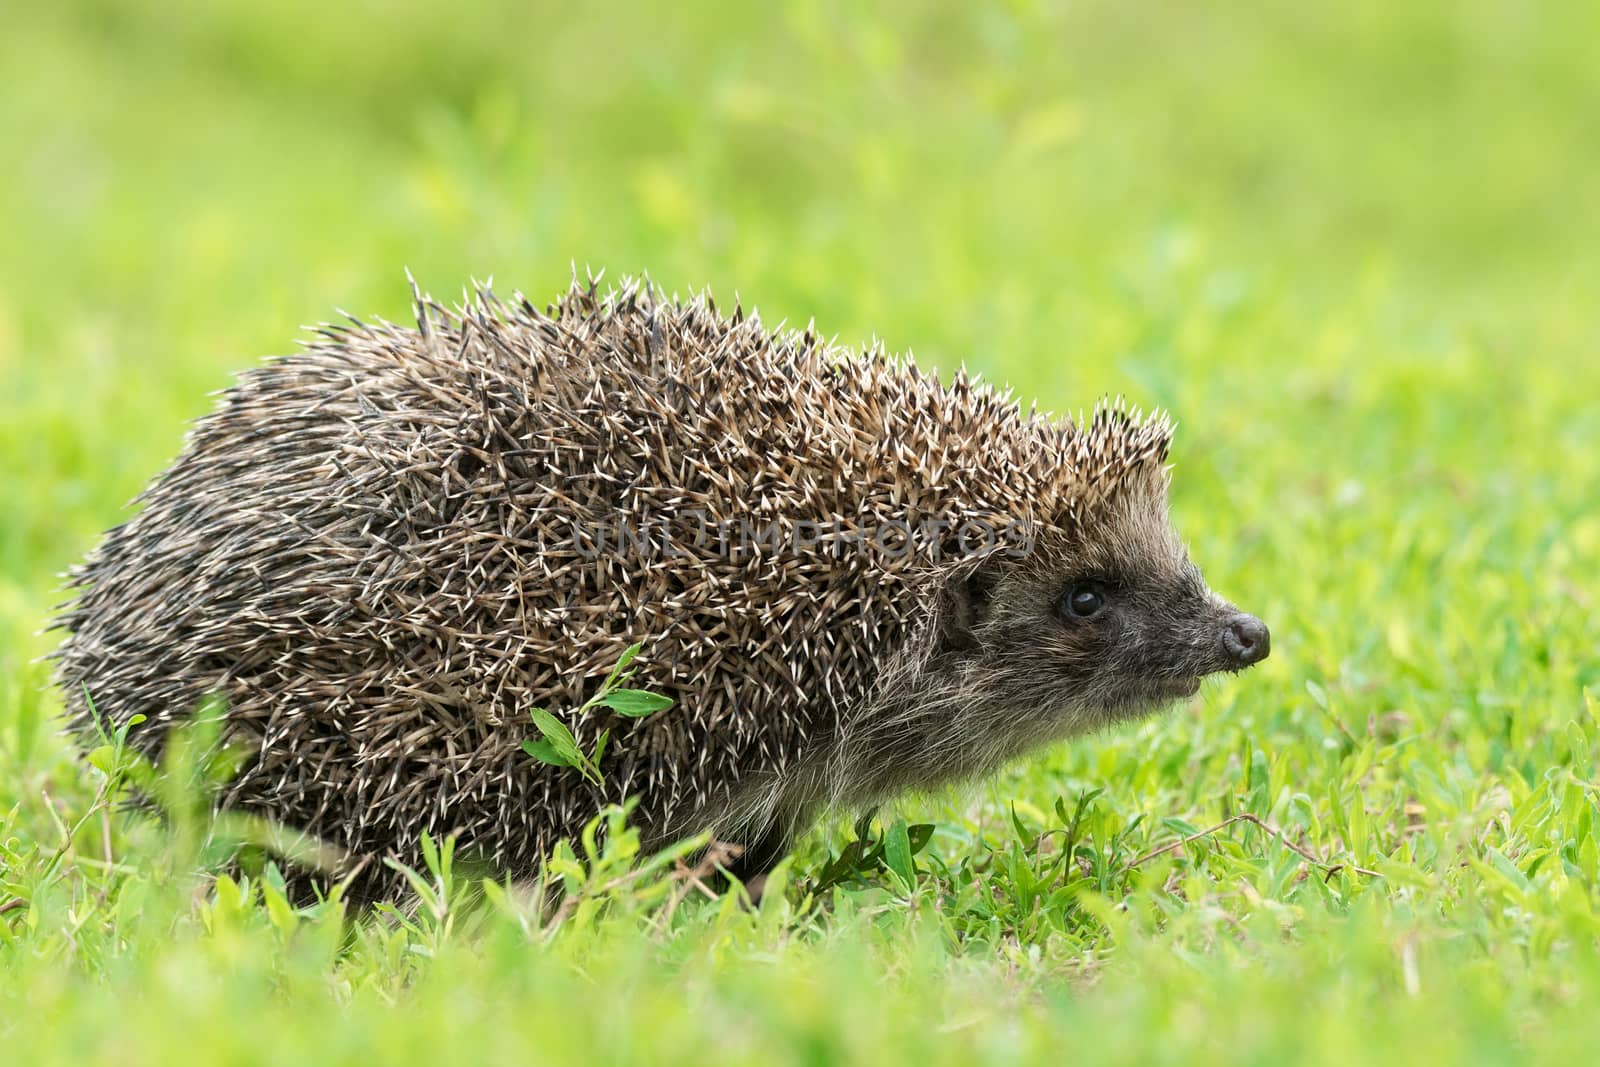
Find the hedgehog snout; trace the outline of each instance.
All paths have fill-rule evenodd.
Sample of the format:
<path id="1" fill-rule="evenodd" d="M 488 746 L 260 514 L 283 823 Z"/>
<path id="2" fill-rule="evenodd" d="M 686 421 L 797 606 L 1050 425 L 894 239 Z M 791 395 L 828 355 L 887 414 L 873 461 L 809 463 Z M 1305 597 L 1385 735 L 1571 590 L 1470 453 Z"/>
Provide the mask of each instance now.
<path id="1" fill-rule="evenodd" d="M 1224 620 L 1220 629 L 1219 638 L 1222 650 L 1232 669 L 1243 669 L 1266 658 L 1270 650 L 1270 632 L 1261 620 L 1249 614 L 1238 613 Z"/>

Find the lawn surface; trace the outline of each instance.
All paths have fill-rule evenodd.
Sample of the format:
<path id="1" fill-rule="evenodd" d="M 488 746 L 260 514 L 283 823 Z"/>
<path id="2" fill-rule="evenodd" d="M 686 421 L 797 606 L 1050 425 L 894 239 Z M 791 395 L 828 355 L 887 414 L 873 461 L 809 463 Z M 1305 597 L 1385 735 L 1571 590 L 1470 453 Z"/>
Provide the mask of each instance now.
<path id="1" fill-rule="evenodd" d="M 10 5 L 0 45 L 0 939 L 0 1059 L 13 1064 L 530 1062 L 1251 1064 L 1589 1061 L 1600 1038 L 1600 789 L 1600 304 L 1600 5 L 1548 3 L 926 4 L 605 5 L 243 4 L 96 2 Z M 1176 417 L 1174 516 L 1214 587 L 1272 624 L 1273 658 L 1162 719 L 1044 752 L 995 781 L 880 812 L 872 836 L 906 820 L 936 827 L 914 864 L 872 862 L 825 886 L 855 830 L 830 826 L 809 837 L 758 911 L 708 899 L 618 850 L 564 866 L 574 905 L 543 918 L 510 896 L 473 908 L 451 898 L 346 924 L 335 906 L 293 911 L 270 884 L 204 878 L 204 826 L 129 812 L 58 732 L 58 699 L 37 662 L 58 578 L 165 462 L 229 373 L 294 346 L 300 325 L 350 312 L 407 316 L 406 266 L 438 296 L 480 276 L 544 302 L 565 288 L 573 263 L 729 297 L 857 345 L 875 338 L 941 368 L 962 362 L 1054 410 L 1076 410 L 1113 391 Z"/>

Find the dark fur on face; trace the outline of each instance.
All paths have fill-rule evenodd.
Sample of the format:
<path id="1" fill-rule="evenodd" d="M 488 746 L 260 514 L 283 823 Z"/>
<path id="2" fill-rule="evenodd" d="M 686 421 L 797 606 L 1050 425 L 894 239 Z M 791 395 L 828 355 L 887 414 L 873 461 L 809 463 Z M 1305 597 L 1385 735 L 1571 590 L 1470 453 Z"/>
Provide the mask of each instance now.
<path id="1" fill-rule="evenodd" d="M 1097 513 L 1092 533 L 1080 527 L 1056 535 L 1020 565 L 990 564 L 951 583 L 950 600 L 969 622 L 955 640 L 956 655 L 945 657 L 934 670 L 956 676 L 983 674 L 991 691 L 1003 694 L 1018 715 L 1040 731 L 1066 733 L 1136 716 L 1196 691 L 1201 676 L 1244 666 L 1228 653 L 1222 634 L 1241 612 L 1211 592 L 1167 522 L 1162 496 L 1137 490 L 1111 501 Z"/>

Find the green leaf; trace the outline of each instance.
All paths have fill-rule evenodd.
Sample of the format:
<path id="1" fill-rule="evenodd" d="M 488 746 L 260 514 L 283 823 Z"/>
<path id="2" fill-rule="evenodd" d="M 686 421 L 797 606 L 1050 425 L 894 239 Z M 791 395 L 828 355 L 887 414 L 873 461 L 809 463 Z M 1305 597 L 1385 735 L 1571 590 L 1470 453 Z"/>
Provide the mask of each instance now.
<path id="1" fill-rule="evenodd" d="M 644 690 L 630 689 L 616 689 L 606 693 L 595 702 L 609 708 L 620 715 L 631 718 L 643 718 L 671 707 L 674 701 L 670 698 Z"/>
<path id="2" fill-rule="evenodd" d="M 635 643 L 627 648 L 621 655 L 601 687 L 602 694 L 609 692 L 617 683 L 621 677 L 623 672 L 642 649 L 642 643 Z"/>
<path id="3" fill-rule="evenodd" d="M 543 708 L 532 708 L 530 714 L 536 727 L 557 753 L 573 766 L 580 766 L 586 761 L 571 730 Z"/>
<path id="4" fill-rule="evenodd" d="M 1013 802 L 1009 807 L 1010 819 L 1019 841 L 1026 842 L 1033 841 L 1037 835 L 1030 832 L 1024 825 L 1016 810 L 1016 806 Z"/>
<path id="5" fill-rule="evenodd" d="M 867 842 L 872 838 L 871 827 L 872 821 L 877 809 L 874 805 L 865 810 L 858 818 L 854 827 L 855 838 L 860 842 Z"/>
<path id="6" fill-rule="evenodd" d="M 849 878 L 857 872 L 864 849 L 861 839 L 850 842 L 840 850 L 839 855 L 826 864 L 815 880 L 814 891 L 819 892 L 827 889 Z"/>
<path id="7" fill-rule="evenodd" d="M 886 830 L 884 842 L 885 863 L 900 878 L 908 889 L 915 886 L 915 870 L 912 859 L 912 854 L 907 825 L 904 820 L 897 820 Z"/>
<path id="8" fill-rule="evenodd" d="M 292 934 L 299 924 L 299 918 L 284 895 L 271 887 L 266 887 L 263 902 L 270 922 L 281 934 Z"/>
<path id="9" fill-rule="evenodd" d="M 529 740 L 523 741 L 521 745 L 522 750 L 538 761 L 555 766 L 571 766 L 569 762 L 557 752 L 551 742 L 542 739 L 537 741 Z"/>

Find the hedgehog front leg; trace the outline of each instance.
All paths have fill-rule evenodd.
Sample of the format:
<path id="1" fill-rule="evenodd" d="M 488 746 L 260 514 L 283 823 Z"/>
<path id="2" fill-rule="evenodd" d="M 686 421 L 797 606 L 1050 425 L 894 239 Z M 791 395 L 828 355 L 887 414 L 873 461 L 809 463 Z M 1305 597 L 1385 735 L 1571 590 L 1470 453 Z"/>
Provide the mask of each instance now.
<path id="1" fill-rule="evenodd" d="M 742 884 L 753 903 L 759 903 L 769 873 L 789 851 L 792 843 L 790 832 L 781 823 L 775 823 L 761 831 L 746 835 L 741 841 L 726 842 L 737 846 L 740 850 L 738 855 L 725 863 L 723 868 L 729 876 Z"/>

